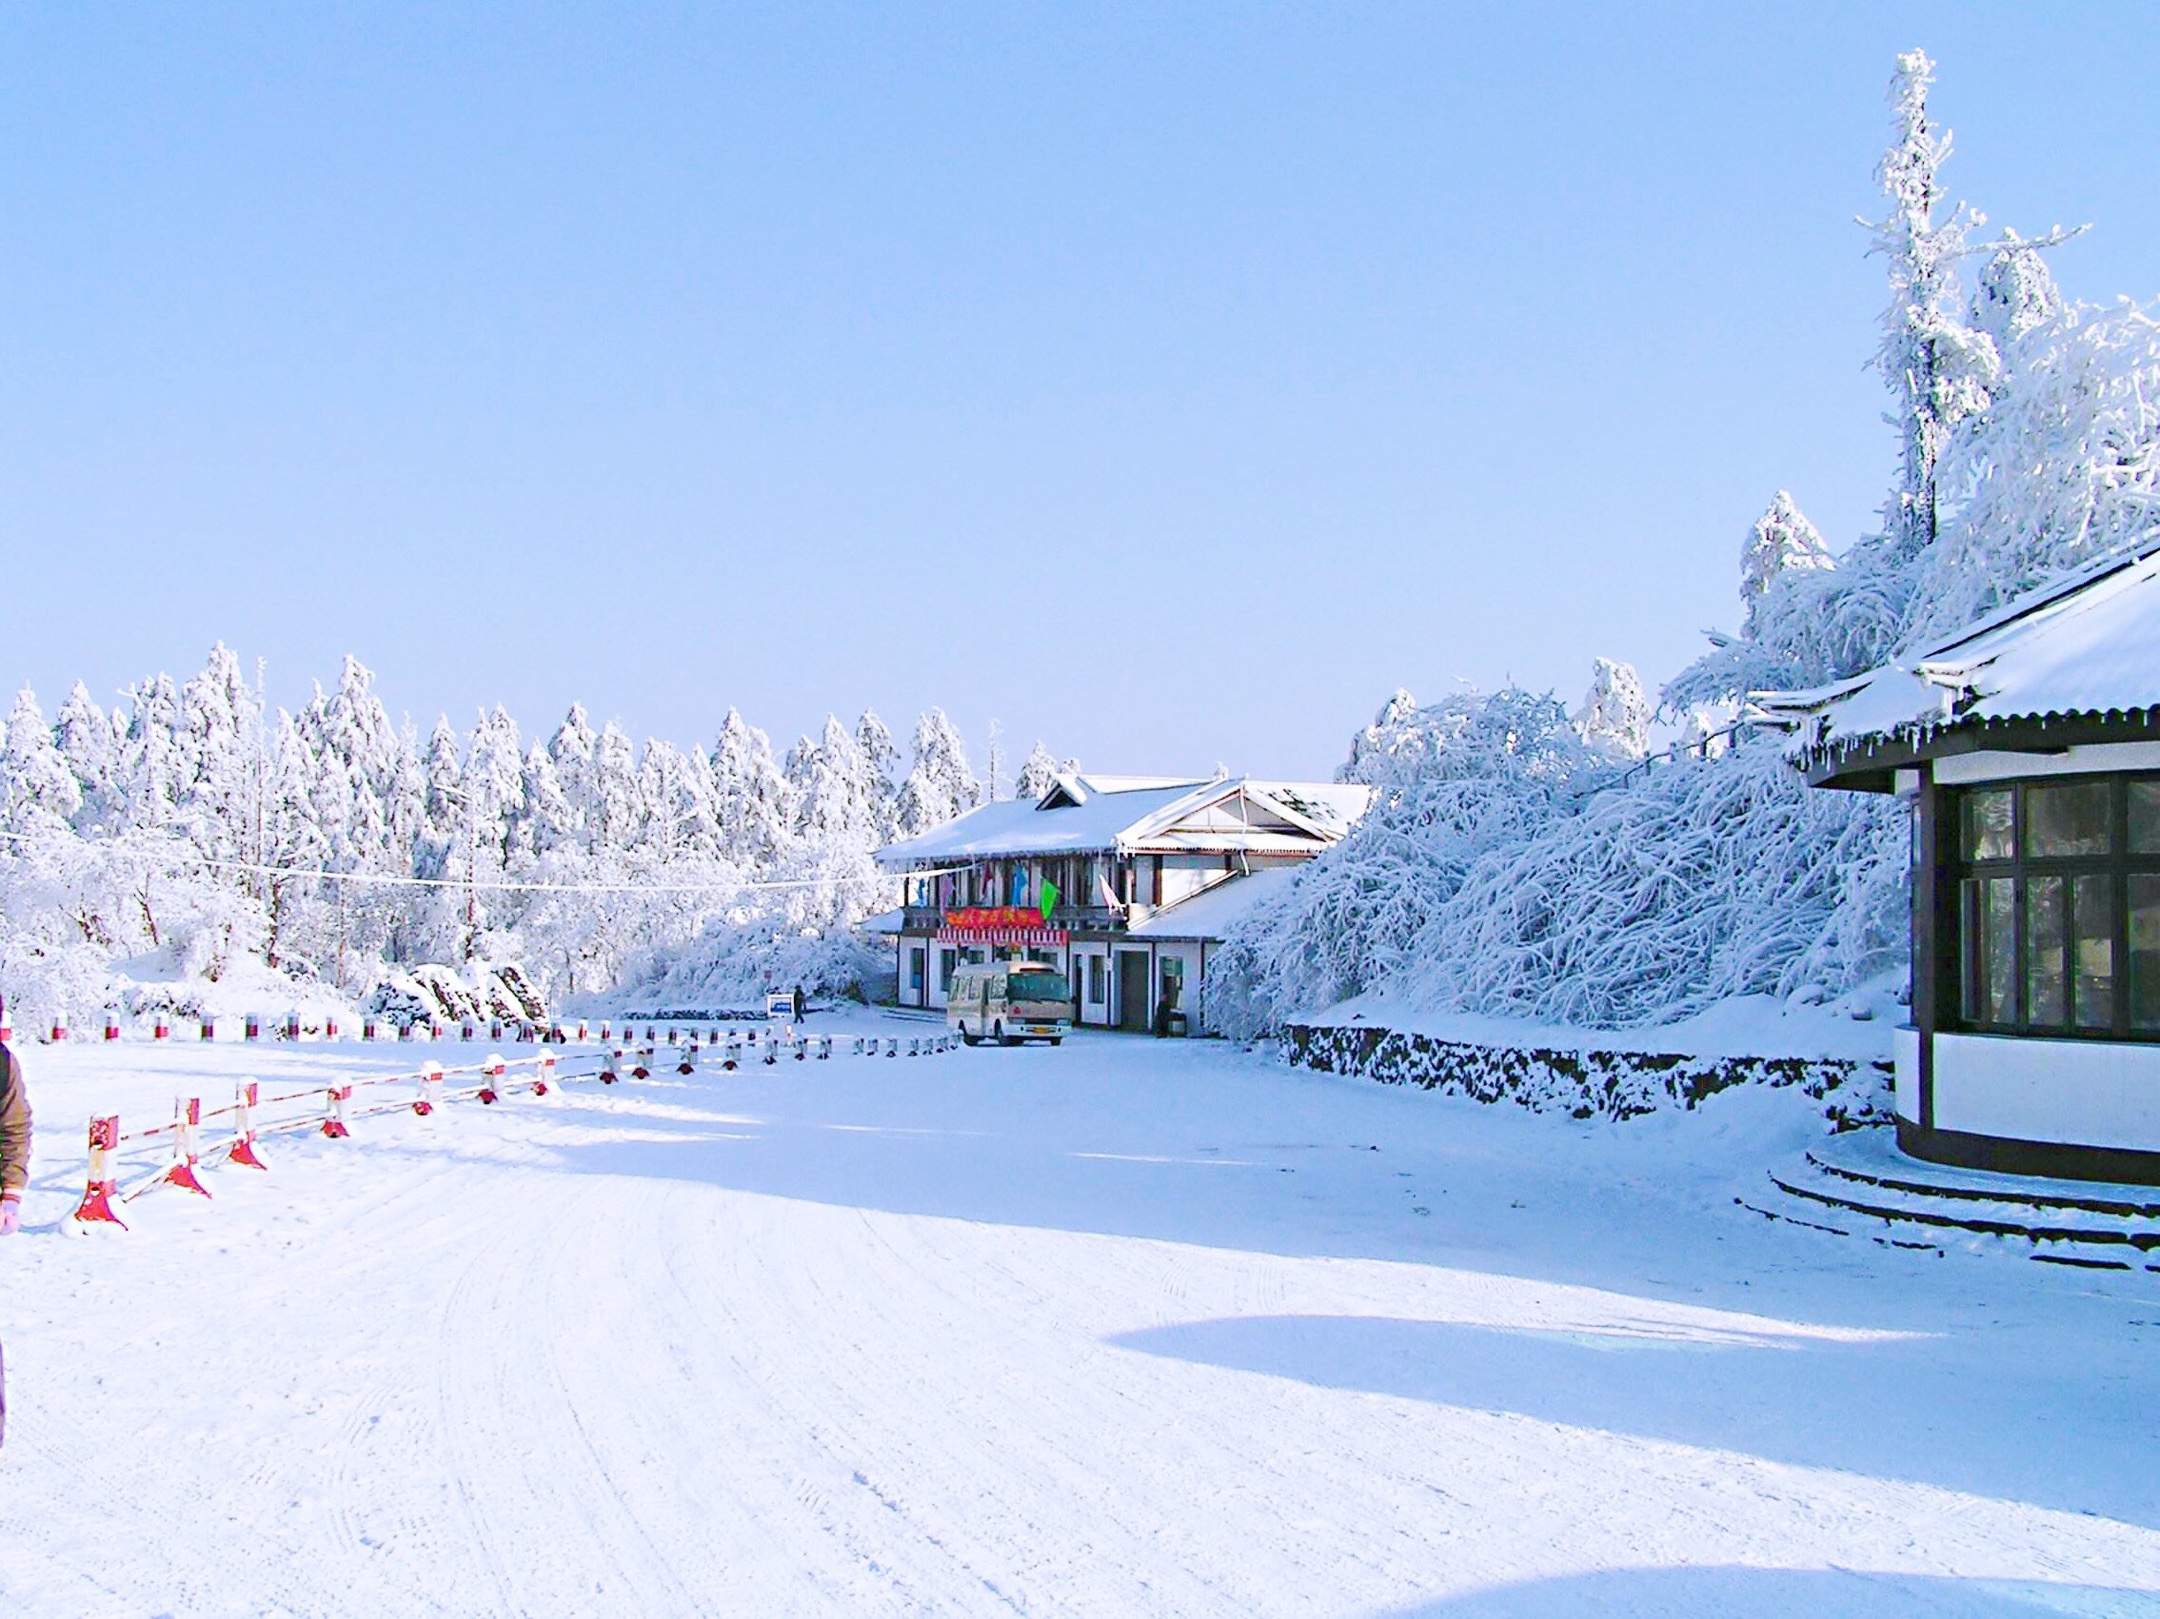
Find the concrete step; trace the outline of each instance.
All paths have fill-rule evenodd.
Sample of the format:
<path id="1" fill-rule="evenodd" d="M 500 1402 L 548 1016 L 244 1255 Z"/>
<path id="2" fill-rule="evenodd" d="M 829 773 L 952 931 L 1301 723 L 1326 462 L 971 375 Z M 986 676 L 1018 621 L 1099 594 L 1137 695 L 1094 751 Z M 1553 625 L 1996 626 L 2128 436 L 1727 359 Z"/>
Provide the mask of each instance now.
<path id="1" fill-rule="evenodd" d="M 1836 1137 L 1805 1152 L 1797 1164 L 1770 1171 L 1769 1179 L 1785 1206 L 1761 1207 L 1736 1199 L 1755 1213 L 1845 1235 L 1863 1234 L 1899 1247 L 1941 1247 L 1946 1239 L 1993 1239 L 2038 1261 L 2099 1270 L 2160 1272 L 2160 1197 L 2153 1189 L 2007 1176 L 1922 1163 L 1897 1154 L 1888 1131 L 1874 1130 Z"/>

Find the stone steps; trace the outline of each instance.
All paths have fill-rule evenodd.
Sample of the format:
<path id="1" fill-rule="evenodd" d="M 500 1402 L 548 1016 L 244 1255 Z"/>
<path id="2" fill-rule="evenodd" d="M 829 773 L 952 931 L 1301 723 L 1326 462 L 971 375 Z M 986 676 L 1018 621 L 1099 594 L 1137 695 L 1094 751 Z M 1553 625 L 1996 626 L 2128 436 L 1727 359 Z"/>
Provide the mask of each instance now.
<path id="1" fill-rule="evenodd" d="M 1804 1153 L 1799 1164 L 1771 1171 L 1769 1178 L 1786 1207 L 1765 1207 L 1735 1199 L 1754 1213 L 1843 1235 L 1862 1234 L 1898 1247 L 1935 1248 L 1959 1239 L 2022 1249 L 2033 1260 L 2090 1269 L 2160 1273 L 2160 1190 L 2007 1176 L 1922 1163 L 1897 1155 L 1886 1130 L 1835 1137 Z"/>

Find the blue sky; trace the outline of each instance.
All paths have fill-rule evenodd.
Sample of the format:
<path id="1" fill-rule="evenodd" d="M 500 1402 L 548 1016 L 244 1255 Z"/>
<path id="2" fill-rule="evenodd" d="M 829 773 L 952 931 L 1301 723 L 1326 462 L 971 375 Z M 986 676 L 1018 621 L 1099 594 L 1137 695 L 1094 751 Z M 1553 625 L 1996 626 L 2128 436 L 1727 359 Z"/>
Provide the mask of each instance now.
<path id="1" fill-rule="evenodd" d="M 1309 6 L 231 7 L 0 8 L 0 681 L 34 683 L 50 710 L 79 675 L 103 698 L 152 669 L 193 670 L 214 638 L 267 661 L 272 699 L 294 704 L 352 650 L 419 724 L 497 701 L 541 731 L 575 698 L 642 735 L 708 739 L 729 703 L 786 741 L 871 703 L 899 730 L 933 702 L 962 722 L 978 759 L 993 716 L 1015 758 L 1035 736 L 1097 768 L 1328 772 L 1386 693 L 1517 680 L 1579 698 L 1595 653 L 1631 659 L 1655 682 L 1732 621 L 1741 534 L 1782 485 L 1840 548 L 1870 524 L 1890 467 L 1881 388 L 1865 370 L 1883 287 L 1862 238 L 1893 53 L 1923 43 L 1941 63 L 1936 113 L 1958 132 L 1951 182 L 2000 226 L 2097 225 L 2055 259 L 2067 289 L 2092 299 L 2159 294 L 2160 10 L 2131 6 L 1577 7 Z"/>

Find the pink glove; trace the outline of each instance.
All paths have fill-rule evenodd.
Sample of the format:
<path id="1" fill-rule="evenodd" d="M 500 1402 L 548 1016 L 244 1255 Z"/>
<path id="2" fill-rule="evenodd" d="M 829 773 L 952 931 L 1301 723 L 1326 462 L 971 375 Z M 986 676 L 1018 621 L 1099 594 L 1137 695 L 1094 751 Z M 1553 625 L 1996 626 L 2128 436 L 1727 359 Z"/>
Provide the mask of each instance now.
<path id="1" fill-rule="evenodd" d="M 19 1226 L 20 1197 L 11 1195 L 0 1199 L 0 1235 L 7 1235 L 16 1232 Z"/>

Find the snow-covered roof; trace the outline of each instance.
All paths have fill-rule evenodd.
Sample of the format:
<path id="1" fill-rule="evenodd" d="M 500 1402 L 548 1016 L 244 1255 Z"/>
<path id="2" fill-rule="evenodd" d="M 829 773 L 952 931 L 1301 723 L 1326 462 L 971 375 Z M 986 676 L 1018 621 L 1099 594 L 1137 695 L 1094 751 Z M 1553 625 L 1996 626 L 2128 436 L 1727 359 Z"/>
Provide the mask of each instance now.
<path id="1" fill-rule="evenodd" d="M 1223 880 L 1172 906 L 1154 912 L 1128 929 L 1131 938 L 1221 939 L 1258 904 L 1286 888 L 1300 868 L 1292 866 L 1268 868 Z"/>
<path id="2" fill-rule="evenodd" d="M 905 916 L 905 908 L 897 908 L 868 917 L 857 924 L 860 931 L 874 935 L 897 935 L 903 931 Z"/>
<path id="3" fill-rule="evenodd" d="M 2145 714 L 2160 707 L 2160 543 L 2059 579 L 1967 627 L 1858 677 L 1805 691 L 1750 693 L 1750 718 L 1793 732 L 1796 752 L 1814 752 L 1866 741 L 1991 721 Z"/>
<path id="4" fill-rule="evenodd" d="M 1370 803 L 1370 788 L 1221 777 L 1177 780 L 1086 775 L 1060 778 L 1039 800 L 997 801 L 878 852 L 879 863 L 888 870 L 912 870 L 998 858 L 1078 854 L 1186 851 L 1268 853 L 1316 852 L 1342 836 Z"/>

